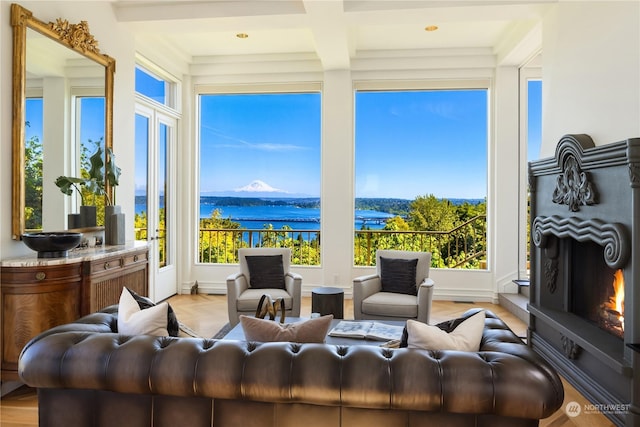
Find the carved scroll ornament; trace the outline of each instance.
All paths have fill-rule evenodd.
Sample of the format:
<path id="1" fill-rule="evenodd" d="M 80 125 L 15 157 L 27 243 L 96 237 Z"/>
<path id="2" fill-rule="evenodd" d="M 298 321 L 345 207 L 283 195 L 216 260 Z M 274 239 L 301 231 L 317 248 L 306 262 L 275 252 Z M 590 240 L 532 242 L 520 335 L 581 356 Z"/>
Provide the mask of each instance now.
<path id="1" fill-rule="evenodd" d="M 557 279 L 559 271 L 558 260 L 556 259 L 547 259 L 544 264 L 544 276 L 547 288 L 551 294 L 555 293 L 557 286 Z"/>
<path id="2" fill-rule="evenodd" d="M 631 242 L 625 226 L 619 223 L 606 223 L 597 219 L 581 220 L 575 217 L 564 218 L 555 215 L 550 217 L 540 216 L 535 218 L 532 225 L 532 240 L 537 247 L 544 248 L 548 246 L 549 236 L 555 236 L 559 238 L 572 238 L 580 242 L 591 241 L 604 247 L 604 260 L 609 267 L 615 269 L 624 268 L 631 253 Z"/>
<path id="3" fill-rule="evenodd" d="M 90 34 L 87 21 L 82 21 L 77 24 L 71 24 L 65 19 L 58 18 L 55 23 L 49 23 L 50 28 L 59 35 L 59 37 L 73 47 L 78 48 L 85 52 L 87 51 L 95 53 L 99 53 L 98 44 L 97 40 Z"/>
<path id="4" fill-rule="evenodd" d="M 576 360 L 580 355 L 582 348 L 571 339 L 561 334 L 561 340 L 564 353 L 568 359 L 572 360 Z"/>
<path id="5" fill-rule="evenodd" d="M 580 205 L 591 205 L 596 203 L 596 195 L 587 173 L 581 170 L 577 161 L 574 156 L 569 156 L 564 163 L 564 171 L 557 176 L 556 187 L 553 193 L 552 200 L 554 203 L 567 205 L 570 211 L 574 212 L 578 211 Z"/>

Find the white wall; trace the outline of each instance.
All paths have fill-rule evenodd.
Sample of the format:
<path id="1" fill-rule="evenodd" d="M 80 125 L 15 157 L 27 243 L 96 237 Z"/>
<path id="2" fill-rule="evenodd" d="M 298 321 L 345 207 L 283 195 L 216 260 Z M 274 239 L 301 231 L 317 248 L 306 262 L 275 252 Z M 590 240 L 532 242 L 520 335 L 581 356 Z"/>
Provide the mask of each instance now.
<path id="1" fill-rule="evenodd" d="M 133 37 L 123 25 L 116 22 L 110 3 L 106 2 L 20 2 L 22 6 L 33 12 L 33 16 L 44 22 L 54 22 L 58 18 L 66 19 L 71 23 L 77 23 L 83 20 L 88 21 L 91 34 L 98 40 L 100 51 L 116 58 L 116 68 L 114 94 L 114 126 L 113 144 L 118 163 L 123 171 L 117 193 L 119 203 L 127 215 L 127 236 L 133 237 L 134 185 L 133 169 L 134 165 L 134 80 L 135 46 L 131 41 Z M 4 259 L 27 254 L 34 254 L 22 242 L 11 240 L 11 162 L 12 72 L 12 28 L 10 24 L 10 2 L 1 1 L 0 6 L 0 60 L 0 109 L 1 113 L 0 136 L 0 191 L 2 195 L 2 202 L 0 206 L 0 256 Z"/>
<path id="2" fill-rule="evenodd" d="M 541 157 L 553 156 L 558 141 L 564 134 L 575 133 L 590 134 L 597 146 L 640 136 L 640 1 L 588 2 L 562 2 L 545 17 L 543 24 L 543 136 Z"/>

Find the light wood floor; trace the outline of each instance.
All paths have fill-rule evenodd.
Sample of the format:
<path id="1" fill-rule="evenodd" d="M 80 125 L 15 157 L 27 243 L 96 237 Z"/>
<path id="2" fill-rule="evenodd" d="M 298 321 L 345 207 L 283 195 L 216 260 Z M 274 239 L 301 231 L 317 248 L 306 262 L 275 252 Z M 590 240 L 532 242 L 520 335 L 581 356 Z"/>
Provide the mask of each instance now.
<path id="1" fill-rule="evenodd" d="M 225 295 L 199 295 L 181 295 L 170 298 L 169 302 L 174 309 L 179 320 L 202 336 L 211 337 L 228 322 Z M 37 398 L 33 389 L 22 387 L 0 399 L 0 426 L 7 427 L 38 426 L 37 408 Z M 521 336 L 526 336 L 526 325 L 502 307 L 488 303 L 458 303 L 447 301 L 434 301 L 430 323 L 433 324 L 456 317 L 470 308 L 481 307 L 491 310 L 505 321 L 515 333 Z M 564 413 L 564 406 L 550 417 L 540 422 L 540 427 L 570 427 L 574 426 L 589 427 L 614 427 L 602 414 L 582 414 L 574 418 L 569 417 Z M 575 389 L 565 382 L 565 404 L 574 401 L 583 406 L 588 403 Z M 311 297 L 303 297 L 301 316 L 310 316 Z M 345 306 L 344 313 L 346 318 L 353 318 L 353 306 L 351 300 L 345 300 Z"/>

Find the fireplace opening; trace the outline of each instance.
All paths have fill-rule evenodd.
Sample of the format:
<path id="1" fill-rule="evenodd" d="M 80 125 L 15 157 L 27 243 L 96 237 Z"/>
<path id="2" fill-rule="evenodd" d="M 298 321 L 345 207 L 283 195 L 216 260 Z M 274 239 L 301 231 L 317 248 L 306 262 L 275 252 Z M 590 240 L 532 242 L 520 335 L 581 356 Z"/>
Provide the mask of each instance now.
<path id="1" fill-rule="evenodd" d="M 592 242 L 579 242 L 572 239 L 571 252 L 572 275 L 569 290 L 570 294 L 569 303 L 569 311 L 595 325 L 607 332 L 621 339 L 624 339 L 624 276 L 622 270 L 615 270 L 609 267 L 604 260 L 604 247 Z"/>

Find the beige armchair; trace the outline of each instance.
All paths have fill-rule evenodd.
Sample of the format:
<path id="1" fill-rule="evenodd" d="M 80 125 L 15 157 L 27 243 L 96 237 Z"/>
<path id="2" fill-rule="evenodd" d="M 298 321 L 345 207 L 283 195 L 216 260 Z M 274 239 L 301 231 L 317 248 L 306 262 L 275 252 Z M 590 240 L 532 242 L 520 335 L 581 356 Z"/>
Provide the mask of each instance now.
<path id="1" fill-rule="evenodd" d="M 274 300 L 280 297 L 284 299 L 286 315 L 292 317 L 300 317 L 302 276 L 296 273 L 289 271 L 291 259 L 291 251 L 287 248 L 246 248 L 238 250 L 238 254 L 240 271 L 227 277 L 227 297 L 229 321 L 232 327 L 239 323 L 239 315 L 244 314 L 254 316 L 260 300 L 263 294 L 269 294 Z M 269 284 L 281 272 L 285 278 L 282 287 L 261 287 Z M 274 265 L 270 259 L 264 258 L 260 259 L 255 257 L 269 257 L 281 255 L 282 268 L 280 272 L 279 264 Z M 253 257 L 248 262 L 246 257 Z M 252 281 L 252 271 L 254 276 Z"/>
<path id="2" fill-rule="evenodd" d="M 377 250 L 376 255 L 376 274 L 358 277 L 353 280 L 354 319 L 371 319 L 390 320 L 415 319 L 424 323 L 428 323 L 431 309 L 434 281 L 428 277 L 431 260 L 431 252 L 419 252 L 388 250 Z M 388 289 L 396 290 L 397 282 L 408 282 L 411 276 L 415 265 L 415 290 L 410 283 L 402 289 L 402 293 L 389 291 Z M 381 258 L 385 258 L 384 263 L 388 270 L 383 272 Z M 383 287 L 383 278 L 387 279 L 387 283 Z"/>

